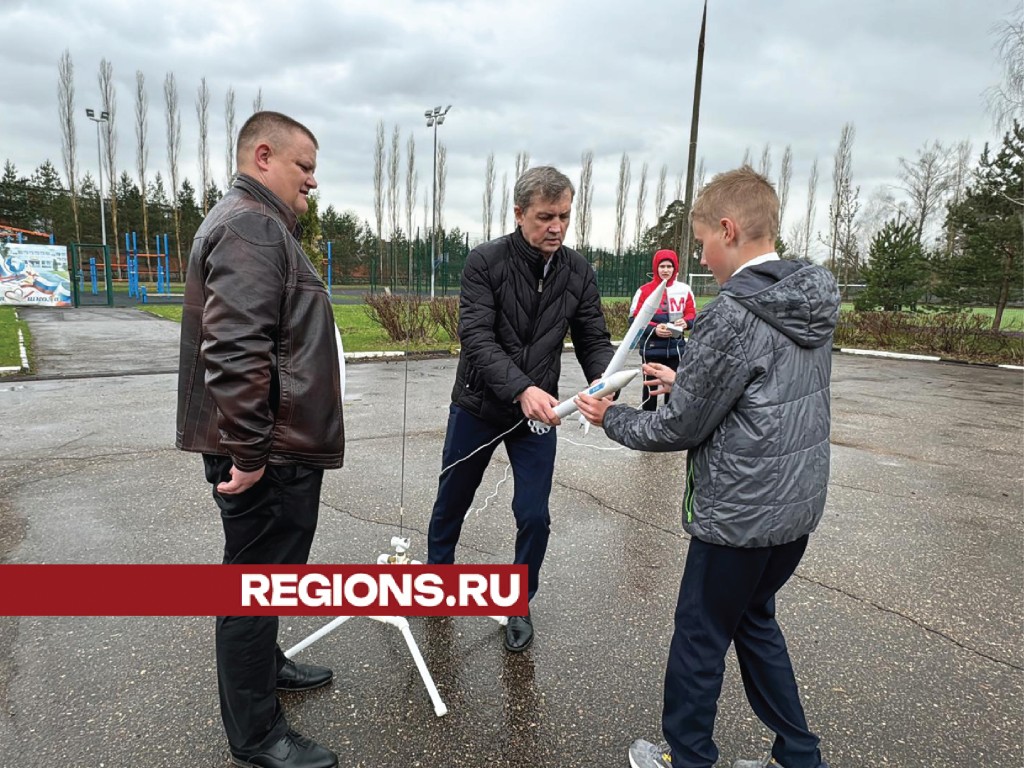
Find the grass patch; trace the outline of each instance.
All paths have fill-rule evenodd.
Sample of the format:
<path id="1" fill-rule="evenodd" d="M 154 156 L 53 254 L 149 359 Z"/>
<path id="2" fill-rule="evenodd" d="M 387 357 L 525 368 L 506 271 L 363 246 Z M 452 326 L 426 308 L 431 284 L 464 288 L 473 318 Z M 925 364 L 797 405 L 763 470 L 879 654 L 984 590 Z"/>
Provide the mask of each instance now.
<path id="1" fill-rule="evenodd" d="M 841 323 L 836 336 L 836 346 L 854 346 L 948 356 L 977 361 L 1021 364 L 1021 337 L 988 332 L 982 317 L 991 318 L 995 311 L 990 308 L 980 308 L 967 313 L 950 314 L 918 313 L 913 315 L 894 313 L 857 313 L 852 311 L 852 304 L 844 304 Z M 391 341 L 383 328 L 371 320 L 363 305 L 333 305 L 335 320 L 341 332 L 346 352 L 389 351 L 409 350 L 415 352 L 454 349 L 457 345 L 445 330 L 438 329 L 430 341 L 409 344 Z M 613 339 L 620 339 L 628 326 L 628 306 L 630 299 L 618 297 L 604 301 L 605 314 Z M 182 307 L 178 305 L 139 305 L 138 309 L 177 322 L 181 321 Z M 1003 329 L 1019 331 L 1024 321 L 1024 309 L 1012 308 L 1004 312 Z M 715 297 L 698 297 L 696 301 L 700 309 Z"/>
<path id="2" fill-rule="evenodd" d="M 21 331 L 27 351 L 31 349 L 31 336 L 27 324 L 16 317 L 16 308 L 9 306 L 0 308 L 0 367 L 21 366 L 21 358 L 18 335 L 19 328 Z"/>
<path id="3" fill-rule="evenodd" d="M 448 334 L 442 330 L 437 331 L 433 340 L 420 343 L 412 343 L 407 346 L 405 342 L 392 342 L 383 328 L 371 320 L 363 305 L 335 305 L 333 308 L 336 322 L 340 330 L 346 352 L 386 351 L 399 351 L 407 348 L 411 351 L 424 351 L 450 348 L 455 345 Z"/>
<path id="4" fill-rule="evenodd" d="M 180 305 L 138 305 L 137 309 L 153 315 L 177 322 L 181 322 L 183 307 Z"/>
<path id="5" fill-rule="evenodd" d="M 406 349 L 406 344 L 391 342 L 383 328 L 371 321 L 362 305 L 333 305 L 333 310 L 336 322 L 342 335 L 345 352 L 388 351 L 398 351 Z M 139 305 L 136 309 L 170 320 L 181 322 L 182 309 L 181 305 Z M 410 351 L 424 351 L 448 348 L 453 344 L 447 333 L 440 331 L 435 341 L 409 345 Z"/>

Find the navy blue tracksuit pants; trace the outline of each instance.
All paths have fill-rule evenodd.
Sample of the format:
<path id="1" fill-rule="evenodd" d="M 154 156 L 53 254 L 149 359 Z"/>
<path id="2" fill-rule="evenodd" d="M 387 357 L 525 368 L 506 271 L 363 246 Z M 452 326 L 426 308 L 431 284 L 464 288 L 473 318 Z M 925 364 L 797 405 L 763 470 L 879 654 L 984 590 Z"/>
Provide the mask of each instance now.
<path id="1" fill-rule="evenodd" d="M 785 768 L 817 768 L 821 763 L 818 737 L 808 730 L 785 640 L 775 617 L 775 595 L 795 571 L 807 545 L 807 535 L 793 542 L 772 547 L 738 548 L 709 544 L 693 538 L 690 542 L 675 615 L 675 625 L 666 672 L 662 729 L 672 751 L 673 765 L 682 768 L 712 768 L 720 756 L 713 739 L 713 728 L 724 675 L 725 656 L 731 643 L 735 646 L 745 692 L 755 714 L 776 736 L 771 755 Z"/>
<path id="2" fill-rule="evenodd" d="M 526 564 L 528 568 L 529 598 L 533 597 L 538 588 L 539 572 L 546 552 L 550 529 L 549 501 L 557 442 L 556 430 L 552 429 L 543 435 L 534 434 L 524 422 L 503 438 L 514 478 L 513 511 L 517 527 L 514 564 Z M 466 514 L 473 504 L 474 496 L 499 440 L 449 469 L 441 477 L 428 531 L 428 564 L 451 564 L 455 562 L 455 550 Z M 448 467 L 493 440 L 509 427 L 496 427 L 452 403 L 450 410 L 442 458 L 442 468 Z"/>

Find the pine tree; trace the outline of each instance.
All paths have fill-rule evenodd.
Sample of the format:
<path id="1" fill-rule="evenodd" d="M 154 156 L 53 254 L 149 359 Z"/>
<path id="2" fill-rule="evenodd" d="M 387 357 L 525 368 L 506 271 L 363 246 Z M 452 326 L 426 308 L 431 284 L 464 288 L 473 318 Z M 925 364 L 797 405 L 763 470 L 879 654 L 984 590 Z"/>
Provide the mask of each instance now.
<path id="1" fill-rule="evenodd" d="M 1000 329 L 1005 306 L 1024 298 L 1024 173 L 1024 127 L 1016 121 L 1004 137 L 1002 145 L 993 157 L 987 144 L 983 150 L 973 184 L 969 186 L 960 203 L 950 207 L 946 227 L 955 233 L 953 253 L 941 267 L 938 293 L 945 302 L 955 305 L 981 304 L 995 307 L 993 329 Z"/>
<path id="2" fill-rule="evenodd" d="M 301 244 L 304 251 L 321 276 L 326 280 L 326 247 L 324 243 L 323 233 L 318 212 L 317 194 L 312 193 L 307 196 L 307 210 L 297 219 L 302 229 Z"/>
<path id="3" fill-rule="evenodd" d="M 858 310 L 881 308 L 886 311 L 899 311 L 906 307 L 914 309 L 927 288 L 928 268 L 921 247 L 916 227 L 912 223 L 898 220 L 889 220 L 872 240 L 868 264 L 860 269 L 867 288 L 857 297 L 856 306 Z"/>

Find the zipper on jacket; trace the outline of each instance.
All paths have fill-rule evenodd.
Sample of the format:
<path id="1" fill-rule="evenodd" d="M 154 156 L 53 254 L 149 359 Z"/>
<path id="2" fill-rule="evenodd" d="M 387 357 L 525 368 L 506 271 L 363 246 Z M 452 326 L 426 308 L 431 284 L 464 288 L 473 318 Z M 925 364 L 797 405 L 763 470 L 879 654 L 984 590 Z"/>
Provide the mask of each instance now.
<path id="1" fill-rule="evenodd" d="M 543 291 L 543 284 L 544 280 L 542 276 L 538 281 L 537 288 L 537 293 L 542 293 Z"/>

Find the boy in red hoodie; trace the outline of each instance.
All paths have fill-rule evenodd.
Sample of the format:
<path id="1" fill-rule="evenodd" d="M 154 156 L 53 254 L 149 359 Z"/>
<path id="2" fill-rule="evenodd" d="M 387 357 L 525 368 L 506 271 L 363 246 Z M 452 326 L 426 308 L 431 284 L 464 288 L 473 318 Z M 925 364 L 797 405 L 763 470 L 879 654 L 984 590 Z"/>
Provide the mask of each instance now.
<path id="1" fill-rule="evenodd" d="M 658 250 L 652 260 L 653 279 L 636 290 L 630 309 L 630 320 L 634 318 L 646 299 L 663 281 L 668 280 L 661 304 L 651 320 L 648 328 L 637 342 L 644 362 L 654 362 L 663 364 L 674 370 L 679 366 L 685 344 L 682 330 L 692 328 L 696 312 L 693 295 L 689 285 L 676 279 L 678 272 L 678 256 L 673 250 Z M 653 412 L 657 407 L 657 396 L 651 396 L 647 386 L 642 387 L 642 409 Z"/>

